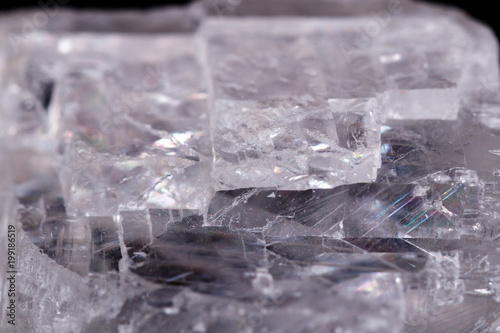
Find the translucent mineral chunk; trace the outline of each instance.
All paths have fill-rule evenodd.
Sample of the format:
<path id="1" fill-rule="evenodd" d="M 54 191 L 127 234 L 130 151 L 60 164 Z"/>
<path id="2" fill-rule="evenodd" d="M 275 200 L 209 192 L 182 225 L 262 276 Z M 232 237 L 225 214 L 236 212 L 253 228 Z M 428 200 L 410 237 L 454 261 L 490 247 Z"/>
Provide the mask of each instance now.
<path id="1" fill-rule="evenodd" d="M 388 91 L 380 96 L 381 100 L 381 108 L 387 118 L 396 119 L 429 119 L 452 120 L 456 119 L 458 114 L 459 106 L 458 92 L 456 88 L 448 89 L 426 89 L 404 90 L 394 90 Z"/>
<path id="2" fill-rule="evenodd" d="M 214 186 L 219 189 L 254 187 L 276 187 L 282 189 L 331 188 L 342 184 L 371 180 L 375 178 L 377 168 L 380 164 L 378 149 L 380 139 L 376 117 L 376 103 L 370 100 L 350 101 L 330 100 L 330 106 L 314 106 L 309 103 L 271 102 L 265 104 L 250 102 L 220 100 L 216 103 L 215 126 L 213 130 L 215 159 L 213 174 L 216 182 Z"/>
<path id="3" fill-rule="evenodd" d="M 117 52 L 132 47 L 140 47 L 145 41 L 132 37 L 92 37 L 84 36 L 76 39 L 67 37 L 58 42 L 68 46 L 68 52 L 78 55 L 91 48 L 115 60 L 110 64 L 117 72 L 108 72 L 112 69 L 95 67 L 97 59 L 89 59 L 87 65 L 68 64 L 67 74 L 60 79 L 61 85 L 57 91 L 51 111 L 51 132 L 60 137 L 65 143 L 66 154 L 62 164 L 68 209 L 71 214 L 100 216 L 115 214 L 120 206 L 129 209 L 148 206 L 171 209 L 203 209 L 210 194 L 208 129 L 204 88 L 196 78 L 200 71 L 192 37 L 151 38 L 148 43 L 159 50 L 141 57 L 123 59 L 123 53 Z M 103 50 L 100 43 L 108 41 L 117 45 L 111 51 Z M 158 52 L 171 49 L 164 57 L 160 57 Z"/>
<path id="4" fill-rule="evenodd" d="M 214 225 L 222 225 L 237 229 L 260 230 L 270 236 L 290 236 L 295 234 L 339 238 L 386 238 L 459 239 L 465 234 L 469 233 L 467 225 L 477 223 L 477 210 L 482 199 L 484 186 L 473 171 L 459 169 L 433 175 L 414 183 L 385 185 L 381 184 L 361 184 L 341 186 L 331 190 L 287 191 L 275 191 L 254 189 L 216 192 L 209 208 L 208 223 Z"/>
<path id="5" fill-rule="evenodd" d="M 203 0 L 186 7 L 107 13 L 95 11 L 76 12 L 62 7 L 40 27 L 40 19 L 52 15 L 51 8 L 0 14 L 0 175 L 0 246 L 7 248 L 7 225 L 16 227 L 16 273 L 6 271 L 13 256 L 0 257 L 0 279 L 16 274 L 16 296 L 10 297 L 11 283 L 0 283 L 1 331 L 46 332 L 243 332 L 247 333 L 318 332 L 352 333 L 500 332 L 500 225 L 500 109 L 498 45 L 491 31 L 456 10 L 409 1 L 377 0 Z M 15 298 L 17 326 L 10 325 L 6 308 Z"/>

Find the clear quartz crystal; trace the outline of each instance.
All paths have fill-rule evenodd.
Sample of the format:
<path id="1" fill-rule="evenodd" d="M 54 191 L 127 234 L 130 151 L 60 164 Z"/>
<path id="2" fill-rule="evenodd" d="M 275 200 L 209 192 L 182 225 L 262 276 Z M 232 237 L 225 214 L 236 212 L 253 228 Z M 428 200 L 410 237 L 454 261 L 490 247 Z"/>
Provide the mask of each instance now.
<path id="1" fill-rule="evenodd" d="M 8 324 L 3 310 L 0 331 L 51 332 L 283 332 L 496 332 L 500 330 L 500 257 L 498 253 L 500 185 L 500 110 L 498 44 L 491 31 L 456 10 L 411 1 L 275 0 L 206 0 L 184 7 L 108 13 L 93 11 L 20 11 L 0 15 L 0 122 L 0 246 L 7 247 L 7 225 L 16 226 L 16 328 Z M 2 283 L 0 304 L 4 310 L 10 300 L 7 284 Z M 39 27 L 41 14 L 49 18 Z M 7 269 L 0 269 L 3 282 Z"/>

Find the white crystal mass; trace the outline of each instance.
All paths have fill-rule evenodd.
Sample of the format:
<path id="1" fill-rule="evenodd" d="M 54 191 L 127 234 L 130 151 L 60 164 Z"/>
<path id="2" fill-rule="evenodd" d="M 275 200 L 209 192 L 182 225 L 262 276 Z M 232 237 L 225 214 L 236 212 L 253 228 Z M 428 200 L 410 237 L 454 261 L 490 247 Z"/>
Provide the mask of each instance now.
<path id="1" fill-rule="evenodd" d="M 338 0 L 206 0 L 181 8 L 161 8 L 143 12 L 75 12 L 62 8 L 41 27 L 25 28 L 46 11 L 21 11 L 0 15 L 0 199 L 0 246 L 6 250 L 8 225 L 16 227 L 16 296 L 8 294 L 7 257 L 1 256 L 1 332 L 191 332 L 195 333 L 364 332 L 500 332 L 500 229 L 497 222 L 500 211 L 500 91 L 497 41 L 491 31 L 455 9 L 404 0 L 346 1 Z M 6 309 L 13 299 L 16 305 L 16 326 L 9 324 Z"/>

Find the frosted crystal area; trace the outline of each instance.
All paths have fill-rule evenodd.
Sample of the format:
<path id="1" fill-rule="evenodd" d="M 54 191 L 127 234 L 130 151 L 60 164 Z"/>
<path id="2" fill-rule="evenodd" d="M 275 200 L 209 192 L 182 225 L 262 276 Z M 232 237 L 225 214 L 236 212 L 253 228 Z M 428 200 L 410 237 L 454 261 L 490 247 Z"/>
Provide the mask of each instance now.
<path id="1" fill-rule="evenodd" d="M 317 332 L 353 333 L 500 332 L 500 228 L 497 222 L 500 211 L 500 97 L 497 41 L 489 30 L 458 11 L 411 1 L 271 0 L 205 0 L 183 8 L 158 8 L 143 12 L 60 11 L 38 30 L 26 31 L 23 18 L 44 14 L 40 11 L 13 12 L 0 17 L 0 174 L 0 247 L 7 249 L 9 227 L 16 230 L 16 296 L 9 296 L 8 257 L 1 257 L 0 332 L 82 332 L 137 333 L 141 332 L 244 333 Z M 5 308 L 14 300 L 16 305 L 16 326 L 11 325 Z"/>
<path id="2" fill-rule="evenodd" d="M 214 121 L 216 125 L 213 131 L 215 159 L 213 174 L 216 190 L 254 187 L 274 187 L 287 190 L 315 188 L 330 188 L 347 183 L 368 182 L 376 178 L 376 171 L 380 164 L 380 124 L 376 121 L 377 105 L 376 100 L 351 100 L 329 100 L 329 105 L 316 106 L 307 102 L 292 103 L 285 101 L 275 101 L 268 104 L 222 100 L 216 103 Z"/>

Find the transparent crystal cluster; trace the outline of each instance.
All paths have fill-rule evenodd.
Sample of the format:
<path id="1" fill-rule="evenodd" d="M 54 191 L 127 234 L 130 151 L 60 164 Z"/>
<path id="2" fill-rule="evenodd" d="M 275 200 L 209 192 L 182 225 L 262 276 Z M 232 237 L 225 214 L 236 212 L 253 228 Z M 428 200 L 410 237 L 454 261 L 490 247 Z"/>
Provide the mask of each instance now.
<path id="1" fill-rule="evenodd" d="M 0 17 L 0 174 L 0 247 L 6 248 L 8 224 L 17 227 L 17 326 L 10 326 L 2 309 L 1 332 L 191 332 L 195 333 L 364 332 L 500 332 L 500 91 L 497 41 L 491 31 L 457 10 L 410 1 L 271 0 L 199 1 L 187 7 L 157 9 L 146 12 L 75 12 L 64 9 L 13 12 Z M 0 257 L 1 309 L 7 307 L 6 258 Z M 40 25 L 40 14 L 50 18 Z"/>

